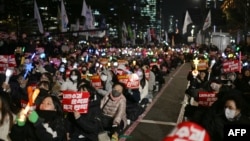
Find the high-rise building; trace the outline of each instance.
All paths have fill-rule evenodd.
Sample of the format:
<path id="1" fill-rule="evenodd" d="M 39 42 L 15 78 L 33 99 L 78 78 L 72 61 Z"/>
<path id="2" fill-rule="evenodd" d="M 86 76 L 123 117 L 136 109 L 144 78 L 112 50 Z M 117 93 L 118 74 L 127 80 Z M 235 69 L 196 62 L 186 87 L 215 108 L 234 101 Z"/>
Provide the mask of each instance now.
<path id="1" fill-rule="evenodd" d="M 216 9 L 220 9 L 221 5 L 222 5 L 224 0 L 206 0 L 206 8 L 211 9 L 212 8 Z"/>
<path id="2" fill-rule="evenodd" d="M 150 25 L 146 25 L 149 27 L 154 27 L 156 22 L 156 0 L 145 0 L 147 4 L 146 3 L 145 7 L 142 7 L 141 10 L 141 16 L 149 17 Z"/>

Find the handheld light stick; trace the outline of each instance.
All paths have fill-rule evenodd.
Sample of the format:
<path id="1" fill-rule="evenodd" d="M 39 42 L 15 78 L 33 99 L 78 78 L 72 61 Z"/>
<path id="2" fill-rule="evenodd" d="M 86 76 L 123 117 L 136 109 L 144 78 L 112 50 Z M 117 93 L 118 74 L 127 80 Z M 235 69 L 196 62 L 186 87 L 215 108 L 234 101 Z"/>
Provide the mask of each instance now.
<path id="1" fill-rule="evenodd" d="M 40 92 L 40 90 L 39 89 L 35 89 L 31 98 L 33 99 L 30 101 L 29 102 L 24 109 L 25 110 L 22 110 L 19 117 L 19 121 L 25 121 L 26 120 L 26 116 L 30 109 L 37 97 Z"/>
<path id="2" fill-rule="evenodd" d="M 134 59 L 133 63 L 134 67 L 136 65 L 136 61 Z"/>
<path id="3" fill-rule="evenodd" d="M 193 61 L 195 66 L 195 70 L 197 70 L 197 68 L 199 61 L 196 57 Z"/>
<path id="4" fill-rule="evenodd" d="M 196 57 L 193 61 L 195 68 L 196 69 L 192 71 L 193 76 L 196 77 L 198 74 L 198 68 L 197 70 L 199 61 Z"/>
<path id="5" fill-rule="evenodd" d="M 5 82 L 6 83 L 8 84 L 9 80 L 13 73 L 13 70 L 9 69 L 7 69 L 5 73 L 6 77 Z"/>
<path id="6" fill-rule="evenodd" d="M 210 69 L 211 70 L 214 65 L 216 61 L 214 60 L 212 60 L 210 65 Z M 210 79 L 211 71 L 210 71 L 209 71 L 208 77 L 208 81 Z"/>

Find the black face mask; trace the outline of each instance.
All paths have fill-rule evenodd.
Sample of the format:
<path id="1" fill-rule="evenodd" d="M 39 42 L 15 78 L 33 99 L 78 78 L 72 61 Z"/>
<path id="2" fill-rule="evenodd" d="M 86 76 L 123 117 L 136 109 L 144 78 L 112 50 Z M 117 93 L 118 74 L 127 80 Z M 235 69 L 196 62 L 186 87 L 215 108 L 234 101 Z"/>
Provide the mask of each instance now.
<path id="1" fill-rule="evenodd" d="M 43 89 L 45 88 L 40 88 L 40 92 L 39 95 L 41 96 L 45 96 L 49 95 L 49 90 Z"/>
<path id="2" fill-rule="evenodd" d="M 37 114 L 38 112 L 39 117 L 43 118 L 45 121 L 46 122 L 51 121 L 55 119 L 57 115 L 57 112 L 56 111 L 44 110 L 36 110 Z"/>
<path id="3" fill-rule="evenodd" d="M 117 97 L 121 95 L 122 94 L 118 91 L 113 89 L 112 91 L 112 95 L 113 97 Z"/>

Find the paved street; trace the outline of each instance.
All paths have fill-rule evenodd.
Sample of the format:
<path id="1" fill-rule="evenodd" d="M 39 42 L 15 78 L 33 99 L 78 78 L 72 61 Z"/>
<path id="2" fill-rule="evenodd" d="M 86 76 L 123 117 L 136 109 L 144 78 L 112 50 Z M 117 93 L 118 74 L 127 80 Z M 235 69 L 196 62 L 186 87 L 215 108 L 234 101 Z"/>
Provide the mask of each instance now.
<path id="1" fill-rule="evenodd" d="M 173 128 L 176 124 L 182 121 L 184 109 L 184 104 L 182 104 L 185 98 L 184 92 L 186 88 L 187 84 L 187 79 L 186 79 L 188 72 L 190 69 L 190 63 L 185 63 L 180 66 L 175 70 L 170 73 L 166 78 L 166 82 L 161 91 L 154 96 L 153 102 L 149 105 L 144 113 L 139 117 L 137 121 L 133 122 L 125 132 L 125 135 L 129 135 L 126 139 L 121 137 L 120 141 L 161 141 Z"/>

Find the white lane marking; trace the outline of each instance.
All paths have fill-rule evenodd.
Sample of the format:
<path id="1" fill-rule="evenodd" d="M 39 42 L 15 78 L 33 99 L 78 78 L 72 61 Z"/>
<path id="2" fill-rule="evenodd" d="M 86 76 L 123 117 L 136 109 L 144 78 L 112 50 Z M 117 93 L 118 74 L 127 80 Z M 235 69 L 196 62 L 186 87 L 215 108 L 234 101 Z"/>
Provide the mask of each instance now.
<path id="1" fill-rule="evenodd" d="M 188 97 L 185 93 L 184 99 L 182 103 L 182 105 L 178 118 L 176 123 L 178 124 L 182 122 L 183 120 L 185 109 L 186 106 L 188 102 Z"/>
<path id="2" fill-rule="evenodd" d="M 148 120 L 144 120 L 144 119 L 139 122 L 144 123 L 150 123 L 155 124 L 168 125 L 176 126 L 177 124 L 174 122 L 166 122 L 162 121 Z"/>

